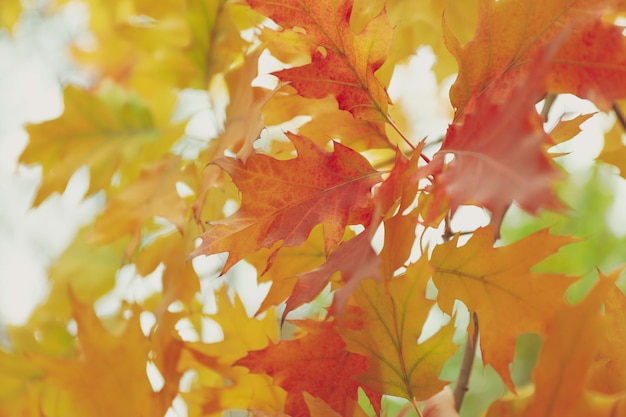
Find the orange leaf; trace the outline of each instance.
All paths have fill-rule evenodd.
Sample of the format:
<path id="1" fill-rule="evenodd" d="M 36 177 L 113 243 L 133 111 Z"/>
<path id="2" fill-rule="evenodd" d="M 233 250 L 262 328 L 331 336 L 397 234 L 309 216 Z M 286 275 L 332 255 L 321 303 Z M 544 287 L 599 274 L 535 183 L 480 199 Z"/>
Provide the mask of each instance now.
<path id="1" fill-rule="evenodd" d="M 433 280 L 439 291 L 437 300 L 443 311 L 451 315 L 455 299 L 461 300 L 471 312 L 477 313 L 480 326 L 480 344 L 485 364 L 491 364 L 511 389 L 515 389 L 507 367 L 513 358 L 516 338 L 520 334 L 533 332 L 546 335 L 547 325 L 558 306 L 563 303 L 563 293 L 573 280 L 561 275 L 535 273 L 530 270 L 535 264 L 557 251 L 560 247 L 574 241 L 571 237 L 549 235 L 546 228 L 506 247 L 493 248 L 493 228 L 479 228 L 465 246 L 457 247 L 458 235 L 453 239 L 436 247 L 432 255 L 431 264 L 435 270 Z"/>
<path id="2" fill-rule="evenodd" d="M 626 347 L 626 323 L 624 319 L 626 315 L 626 296 L 618 287 L 612 286 L 605 297 L 604 304 L 604 309 L 606 325 L 608 330 L 604 336 L 598 340 L 598 348 L 587 381 L 586 388 L 606 394 L 618 394 L 626 391 L 626 358 L 624 354 Z M 608 277 L 612 280 L 616 279 L 622 271 L 620 270 Z"/>
<path id="3" fill-rule="evenodd" d="M 265 15 L 284 28 L 304 30 L 304 37 L 313 47 L 312 63 L 299 67 L 286 69 L 273 74 L 281 80 L 290 83 L 300 95 L 310 98 L 322 98 L 333 94 L 337 99 L 340 109 L 350 111 L 356 118 L 378 121 L 386 120 L 388 97 L 384 87 L 373 74 L 384 63 L 393 33 L 384 10 L 368 23 L 359 34 L 355 34 L 350 25 L 350 18 L 352 10 L 352 0 L 287 0 L 280 2 L 264 0 L 248 0 L 252 8 Z"/>
<path id="4" fill-rule="evenodd" d="M 232 216 L 222 221 L 213 222 L 213 227 L 202 235 L 202 243 L 190 256 L 229 251 L 229 256 L 222 272 L 226 272 L 237 261 L 263 247 L 269 248 L 281 240 L 281 246 L 297 246 L 304 242 L 314 226 L 321 223 L 324 227 L 325 247 L 327 253 L 342 239 L 345 227 L 349 222 L 364 223 L 368 219 L 351 217 L 351 211 L 366 207 L 369 203 L 371 187 L 379 181 L 380 176 L 370 165 L 364 157 L 339 143 L 335 143 L 334 153 L 330 153 L 316 146 L 307 138 L 293 134 L 287 134 L 297 150 L 298 158 L 282 161 L 263 155 L 255 155 L 249 158 L 245 164 L 239 159 L 223 158 L 213 162 L 229 173 L 243 195 L 241 208 Z"/>
<path id="5" fill-rule="evenodd" d="M 226 73 L 225 80 L 229 88 L 229 104 L 226 109 L 226 117 L 224 129 L 218 139 L 218 145 L 212 145 L 216 148 L 213 154 L 218 157 L 223 155 L 225 149 L 235 150 L 239 155 L 244 160 L 254 152 L 252 144 L 258 137 L 264 126 L 261 113 L 261 109 L 274 92 L 263 88 L 251 86 L 252 81 L 256 78 L 258 71 L 258 62 L 260 50 L 245 57 L 244 65 Z"/>
<path id="6" fill-rule="evenodd" d="M 297 324 L 309 334 L 295 340 L 282 341 L 263 350 L 249 353 L 246 357 L 238 361 L 237 365 L 246 366 L 254 373 L 266 373 L 274 378 L 274 383 L 285 389 L 288 393 L 285 412 L 293 417 L 309 416 L 309 412 L 303 396 L 304 391 L 321 399 L 340 415 L 344 415 L 349 399 L 356 400 L 359 385 L 353 376 L 366 370 L 369 364 L 365 357 L 345 350 L 345 343 L 335 331 L 332 323 L 324 322 L 304 321 Z M 380 409 L 380 395 L 364 389 L 376 409 Z"/>
<path id="7" fill-rule="evenodd" d="M 602 417 L 617 415 L 609 412 L 614 401 L 620 397 L 612 399 L 596 395 L 585 389 L 587 375 L 601 341 L 612 331 L 607 326 L 606 318 L 601 315 L 601 306 L 608 292 L 614 287 L 612 279 L 601 277 L 600 281 L 581 303 L 575 306 L 562 306 L 550 323 L 550 332 L 545 339 L 533 376 L 535 383 L 535 391 L 533 395 L 520 401 L 499 401 L 490 406 L 487 417 L 507 417 L 512 416 L 537 417 L 581 416 Z"/>
<path id="8" fill-rule="evenodd" d="M 417 341 L 422 332 L 422 328 L 434 302 L 426 299 L 426 285 L 432 274 L 425 257 L 417 263 L 410 266 L 405 274 L 384 283 L 371 280 L 363 280 L 353 294 L 358 306 L 355 319 L 360 325 L 354 329 L 341 329 L 340 333 L 346 341 L 348 350 L 367 356 L 370 363 L 369 370 L 357 377 L 363 384 L 381 393 L 412 399 L 423 400 L 439 392 L 446 383 L 438 378 L 444 364 L 453 354 L 457 347 L 452 344 L 454 326 L 450 324 L 434 336 L 418 345 Z"/>
<path id="9" fill-rule="evenodd" d="M 573 138 L 579 134 L 582 130 L 580 127 L 583 123 L 596 114 L 594 112 L 589 114 L 582 114 L 577 116 L 572 119 L 568 120 L 560 120 L 556 125 L 550 132 L 550 136 L 555 144 L 559 144 L 569 140 Z"/>
<path id="10" fill-rule="evenodd" d="M 444 30 L 444 38 L 449 49 L 456 58 L 459 65 L 459 74 L 450 94 L 452 104 L 457 110 L 457 120 L 464 111 L 465 107 L 472 97 L 477 97 L 492 86 L 498 79 L 498 91 L 496 98 L 503 103 L 528 71 L 528 64 L 537 53 L 563 33 L 568 31 L 573 34 L 563 42 L 561 51 L 555 57 L 555 64 L 549 78 L 548 90 L 560 93 L 569 92 L 592 100 L 605 110 L 611 101 L 626 94 L 626 86 L 623 75 L 624 62 L 623 57 L 626 50 L 626 42 L 617 36 L 619 29 L 597 22 L 604 13 L 618 10 L 624 5 L 619 0 L 555 0 L 547 3 L 530 0 L 502 1 L 480 0 L 479 5 L 479 18 L 477 30 L 472 40 L 462 46 L 449 31 Z"/>

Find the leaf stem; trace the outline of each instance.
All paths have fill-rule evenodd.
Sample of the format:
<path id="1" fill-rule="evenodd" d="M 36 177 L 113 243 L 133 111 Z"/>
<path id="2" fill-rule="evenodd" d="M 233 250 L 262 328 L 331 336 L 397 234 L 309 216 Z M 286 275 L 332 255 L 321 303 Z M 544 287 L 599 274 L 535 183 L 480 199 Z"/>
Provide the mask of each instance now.
<path id="1" fill-rule="evenodd" d="M 626 118 L 624 114 L 617 104 L 618 103 L 614 102 L 612 108 L 616 115 L 618 121 L 623 130 L 626 131 Z"/>
<path id="2" fill-rule="evenodd" d="M 413 150 L 417 149 L 415 147 L 403 133 L 400 129 L 391 118 L 390 116 L 386 114 L 385 116 L 386 120 L 390 125 L 400 136 L 404 141 L 412 150 Z M 426 163 L 430 163 L 430 158 L 429 158 L 425 155 L 422 153 L 420 153 L 420 156 Z"/>
<path id="3" fill-rule="evenodd" d="M 423 415 L 420 410 L 416 399 L 417 398 L 413 397 L 411 402 L 416 412 L 419 417 L 423 417 Z"/>
<path id="4" fill-rule="evenodd" d="M 478 317 L 474 311 L 473 315 L 474 329 L 472 338 L 466 342 L 462 363 L 454 392 L 455 408 L 459 412 L 465 395 L 469 388 L 469 381 L 474 361 L 479 331 Z"/>

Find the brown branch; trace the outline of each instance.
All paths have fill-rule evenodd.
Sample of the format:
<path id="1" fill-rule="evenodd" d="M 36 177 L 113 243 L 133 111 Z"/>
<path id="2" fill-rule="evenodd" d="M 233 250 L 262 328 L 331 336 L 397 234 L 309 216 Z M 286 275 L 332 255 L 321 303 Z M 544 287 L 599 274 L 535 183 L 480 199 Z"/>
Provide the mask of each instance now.
<path id="1" fill-rule="evenodd" d="M 618 121 L 623 130 L 626 131 L 626 118 L 624 114 L 620 108 L 618 106 L 616 102 L 614 102 L 612 108 L 616 115 Z"/>
<path id="2" fill-rule="evenodd" d="M 475 312 L 473 314 L 474 330 L 472 338 L 466 342 L 464 354 L 461 366 L 454 391 L 455 408 L 459 412 L 465 395 L 469 388 L 469 381 L 475 357 L 479 330 L 478 319 Z"/>
<path id="3" fill-rule="evenodd" d="M 544 103 L 541 113 L 541 117 L 545 123 L 548 119 L 548 117 L 550 110 L 556 99 L 557 95 L 552 93 L 549 93 L 545 96 Z"/>

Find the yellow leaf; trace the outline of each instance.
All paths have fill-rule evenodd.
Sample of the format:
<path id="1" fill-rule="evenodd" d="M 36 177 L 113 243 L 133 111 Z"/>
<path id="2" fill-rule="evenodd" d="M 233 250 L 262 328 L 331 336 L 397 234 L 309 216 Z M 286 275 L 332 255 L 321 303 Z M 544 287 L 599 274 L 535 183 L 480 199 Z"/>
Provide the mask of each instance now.
<path id="1" fill-rule="evenodd" d="M 162 415 L 166 411 L 157 409 L 157 402 L 153 401 L 156 395 L 151 386 L 146 373 L 146 365 L 151 347 L 149 340 L 143 335 L 139 323 L 139 313 L 136 309 L 121 335 L 110 334 L 104 327 L 90 306 L 82 303 L 71 294 L 70 298 L 74 318 L 77 324 L 79 345 L 74 358 L 58 358 L 33 355 L 31 360 L 46 373 L 41 379 L 49 389 L 57 390 L 58 395 L 49 397 L 42 406 L 45 415 L 50 416 L 76 417 L 91 415 L 122 416 L 127 415 L 142 416 L 153 416 Z"/>
<path id="2" fill-rule="evenodd" d="M 157 216 L 162 217 L 174 224 L 181 233 L 184 226 L 187 205 L 177 192 L 176 184 L 183 179 L 180 159 L 176 157 L 165 157 L 158 164 L 144 169 L 136 180 L 127 186 L 107 203 L 104 211 L 95 222 L 93 230 L 89 238 L 91 242 L 98 244 L 110 243 L 129 233 L 130 241 L 125 252 L 126 258 L 130 258 L 139 243 L 142 229 L 145 223 Z"/>
<path id="3" fill-rule="evenodd" d="M 444 312 L 451 314 L 455 300 L 461 300 L 471 313 L 477 313 L 480 329 L 480 343 L 484 364 L 491 364 L 511 390 L 515 389 L 507 366 L 513 359 L 516 337 L 521 334 L 533 332 L 544 335 L 549 321 L 558 307 L 564 303 L 563 294 L 573 280 L 563 275 L 534 273 L 531 268 L 537 263 L 557 251 L 562 246 L 575 241 L 571 237 L 550 235 L 546 228 L 508 246 L 494 248 L 494 228 L 479 228 L 465 246 L 457 247 L 459 234 L 450 241 L 437 246 L 433 251 L 431 264 L 435 270 L 433 280 L 438 289 L 438 303 Z"/>
<path id="4" fill-rule="evenodd" d="M 11 31 L 13 27 L 18 20 L 21 14 L 22 10 L 22 0 L 4 0 L 2 3 L 2 7 L 0 10 L 0 27 L 5 27 Z"/>
<path id="5" fill-rule="evenodd" d="M 605 140 L 604 146 L 602 151 L 598 158 L 600 160 L 613 165 L 619 168 L 621 177 L 626 178 L 626 146 L 622 140 L 623 134 L 623 129 L 618 121 L 616 121 L 611 129 L 605 133 L 604 141 Z"/>
<path id="6" fill-rule="evenodd" d="M 115 274 L 120 267 L 124 248 L 127 243 L 124 239 L 112 244 L 99 246 L 86 243 L 86 239 L 91 229 L 91 225 L 80 230 L 72 243 L 50 268 L 48 272 L 48 277 L 51 288 L 48 297 L 44 303 L 36 308 L 30 320 L 31 324 L 44 323 L 49 321 L 51 317 L 61 320 L 69 319 L 71 312 L 71 305 L 68 298 L 68 287 L 72 288 L 77 297 L 86 302 L 94 302 L 114 287 L 115 283 Z"/>
<path id="7" fill-rule="evenodd" d="M 131 96 L 117 88 L 101 88 L 96 94 L 69 85 L 65 90 L 65 112 L 57 119 L 28 127 L 30 141 L 20 158 L 20 163 L 33 164 L 41 164 L 43 169 L 43 178 L 41 186 L 34 200 L 34 205 L 38 205 L 52 193 L 63 191 L 67 183 L 76 170 L 85 165 L 89 167 L 91 179 L 88 194 L 109 189 L 114 173 L 119 175 L 121 184 L 126 184 L 136 177 L 141 166 L 145 163 L 157 160 L 169 151 L 171 146 L 183 133 L 183 126 L 158 125 L 153 119 L 149 111 L 137 97 Z"/>
<path id="8" fill-rule="evenodd" d="M 185 304 L 189 303 L 200 289 L 199 280 L 191 262 L 187 261 L 188 254 L 195 248 L 195 238 L 197 234 L 197 228 L 194 222 L 189 219 L 182 234 L 175 230 L 164 235 L 159 236 L 145 248 L 141 250 L 135 262 L 139 274 L 146 276 L 162 263 L 165 267 L 162 277 L 163 288 L 161 304 L 162 308 L 166 308 L 173 302 L 177 300 Z"/>
<path id="9" fill-rule="evenodd" d="M 342 329 L 341 333 L 347 345 L 347 350 L 367 356 L 369 360 L 369 370 L 355 377 L 365 385 L 381 393 L 412 399 L 423 400 L 439 392 L 446 383 L 438 379 L 442 366 L 456 350 L 456 346 L 451 343 L 455 328 L 450 324 L 434 336 L 421 343 L 417 342 L 422 332 L 422 328 L 434 302 L 425 298 L 426 285 L 431 275 L 431 271 L 424 257 L 416 264 L 411 265 L 405 274 L 384 283 L 371 280 L 363 280 L 353 294 L 359 309 L 355 319 L 362 324 L 355 330 L 348 328 Z"/>

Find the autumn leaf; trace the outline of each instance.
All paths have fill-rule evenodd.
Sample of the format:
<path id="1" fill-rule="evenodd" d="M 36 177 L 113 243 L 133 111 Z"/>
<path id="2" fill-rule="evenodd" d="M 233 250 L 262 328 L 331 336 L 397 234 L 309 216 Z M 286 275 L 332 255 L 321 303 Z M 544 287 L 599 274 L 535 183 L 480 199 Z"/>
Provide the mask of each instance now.
<path id="1" fill-rule="evenodd" d="M 607 394 L 619 394 L 626 391 L 626 359 L 622 354 L 626 346 L 626 324 L 623 319 L 626 309 L 626 295 L 616 286 L 611 286 L 604 298 L 604 320 L 607 331 L 604 337 L 598 339 L 597 344 L 598 348 L 595 355 L 586 380 L 586 388 L 596 392 Z M 601 275 L 601 280 L 616 280 L 622 272 L 621 268 L 606 279 Z"/>
<path id="2" fill-rule="evenodd" d="M 362 156 L 339 143 L 335 143 L 334 153 L 330 153 L 316 146 L 306 138 L 293 134 L 288 134 L 298 153 L 297 158 L 285 161 L 280 161 L 265 155 L 257 154 L 249 158 L 245 164 L 240 160 L 227 157 L 213 162 L 228 173 L 242 193 L 242 204 L 238 212 L 223 221 L 212 222 L 213 227 L 202 235 L 202 243 L 190 256 L 229 251 L 229 256 L 222 272 L 226 272 L 237 261 L 263 247 L 268 248 L 282 240 L 282 246 L 297 246 L 304 242 L 315 225 L 320 223 L 324 226 L 325 249 L 328 253 L 342 238 L 345 226 L 350 222 L 360 223 L 365 220 L 351 218 L 351 212 L 368 205 L 371 187 L 379 181 L 379 175 Z"/>
<path id="3" fill-rule="evenodd" d="M 481 0 L 479 4 L 479 15 L 476 33 L 470 41 L 462 46 L 449 30 L 444 30 L 444 38 L 449 49 L 456 58 L 459 65 L 459 74 L 450 92 L 452 105 L 457 111 L 455 119 L 460 118 L 468 102 L 488 90 L 497 82 L 496 100 L 504 102 L 529 71 L 528 65 L 536 54 L 564 33 L 569 33 L 554 58 L 554 64 L 549 75 L 548 90 L 557 93 L 573 93 L 593 101 L 600 107 L 606 110 L 614 98 L 621 97 L 626 93 L 626 86 L 623 82 L 623 59 L 626 43 L 622 36 L 616 35 L 622 31 L 609 23 L 600 23 L 599 19 L 603 14 L 618 10 L 624 5 L 619 1 L 610 0 L 589 2 L 578 0 L 559 0 L 541 4 L 531 0 L 505 1 Z"/>
<path id="4" fill-rule="evenodd" d="M 91 230 L 91 224 L 80 230 L 73 241 L 48 270 L 48 280 L 50 287 L 48 299 L 36 308 L 31 317 L 31 323 L 48 322 L 54 316 L 57 320 L 70 319 L 72 311 L 67 288 L 72 288 L 74 294 L 84 302 L 93 303 L 115 287 L 115 275 L 120 266 L 127 241 L 123 239 L 106 245 L 98 245 L 85 243 Z"/>
<path id="5" fill-rule="evenodd" d="M 156 398 L 158 394 L 153 391 L 146 373 L 146 364 L 151 345 L 148 339 L 143 335 L 139 323 L 139 315 L 136 309 L 122 334 L 115 335 L 106 330 L 90 305 L 83 304 L 74 297 L 70 296 L 74 318 L 77 323 L 80 346 L 74 358 L 57 358 L 31 355 L 31 360 L 45 372 L 42 380 L 52 388 L 58 390 L 59 399 L 53 403 L 42 404 L 44 408 L 55 407 L 45 413 L 49 414 L 54 409 L 54 415 L 65 416 L 104 415 L 116 416 L 130 414 L 137 415 L 163 415 L 167 409 L 158 410 Z M 125 397 L 128 401 L 119 401 Z"/>
<path id="6" fill-rule="evenodd" d="M 135 260 L 137 271 L 141 276 L 146 276 L 162 264 L 164 268 L 161 279 L 162 283 L 162 292 L 161 309 L 166 309 L 171 303 L 178 301 L 187 304 L 194 298 L 201 289 L 199 279 L 191 263 L 186 260 L 188 253 L 192 251 L 195 246 L 195 239 L 198 232 L 194 222 L 188 221 L 182 233 L 176 230 L 155 237 L 153 241 L 139 252 Z"/>
<path id="7" fill-rule="evenodd" d="M 263 115 L 264 121 L 268 126 L 277 125 L 293 119 L 298 116 L 306 116 L 312 119 L 298 128 L 298 133 L 311 139 L 320 146 L 324 146 L 332 139 L 339 140 L 343 144 L 357 151 L 376 148 L 387 148 L 391 146 L 389 139 L 385 133 L 382 125 L 368 120 L 356 119 L 347 111 L 339 110 L 336 98 L 332 96 L 328 96 L 322 99 L 309 99 L 290 93 L 284 87 L 275 94 L 263 107 Z"/>
<path id="8" fill-rule="evenodd" d="M 494 248 L 493 229 L 480 227 L 465 246 L 458 247 L 458 234 L 450 241 L 437 246 L 434 250 L 430 261 L 434 271 L 433 280 L 438 289 L 437 301 L 443 311 L 452 315 L 454 301 L 458 299 L 466 305 L 470 312 L 477 314 L 480 327 L 480 343 L 484 363 L 492 365 L 510 389 L 515 389 L 507 366 L 512 361 L 517 336 L 523 333 L 546 334 L 548 324 L 557 308 L 564 302 L 563 294 L 573 280 L 564 276 L 553 274 L 541 274 L 530 271 L 533 266 L 565 245 L 574 241 L 571 237 L 551 235 L 544 229 L 508 246 Z"/>
<path id="9" fill-rule="evenodd" d="M 257 269 L 259 283 L 264 282 L 271 282 L 271 286 L 268 294 L 257 311 L 262 312 L 272 305 L 276 306 L 285 301 L 292 292 L 299 275 L 317 268 L 326 262 L 323 231 L 321 226 L 316 226 L 312 230 L 307 240 L 300 246 L 284 248 L 277 252 L 271 249 L 263 249 L 244 259 Z M 268 260 L 270 260 L 271 265 L 268 269 Z"/>
<path id="10" fill-rule="evenodd" d="M 19 159 L 22 164 L 41 164 L 43 169 L 43 180 L 35 198 L 34 205 L 38 205 L 51 194 L 55 192 L 62 192 L 73 174 L 81 167 L 85 165 L 90 169 L 90 181 L 88 195 L 109 188 L 114 175 L 119 174 L 121 184 L 125 185 L 137 177 L 143 163 L 157 162 L 182 135 L 184 126 L 164 124 L 155 121 L 147 108 L 138 98 L 116 87 L 102 88 L 95 94 L 72 86 L 67 86 L 64 93 L 65 111 L 58 119 L 27 127 L 31 140 Z"/>
<path id="11" fill-rule="evenodd" d="M 541 208 L 559 209 L 563 207 L 552 188 L 553 183 L 562 176 L 549 159 L 545 149 L 552 141 L 543 129 L 543 122 L 535 109 L 535 104 L 542 93 L 543 79 L 546 75 L 547 63 L 554 51 L 546 50 L 533 65 L 536 71 L 522 86 L 515 89 L 506 103 L 500 102 L 494 95 L 497 90 L 490 89 L 469 103 L 462 121 L 450 125 L 441 148 L 436 154 L 426 171 L 435 175 L 432 188 L 434 208 L 430 210 L 426 223 L 449 209 L 453 215 L 461 204 L 477 205 L 489 209 L 496 234 L 508 207 L 515 201 L 524 209 L 534 214 Z M 451 156 L 455 157 L 450 163 L 444 163 Z"/>
<path id="12" fill-rule="evenodd" d="M 239 157 L 244 160 L 254 152 L 252 144 L 259 136 L 261 131 L 264 127 L 261 111 L 268 99 L 272 97 L 274 91 L 258 87 L 251 87 L 252 83 L 258 74 L 258 61 L 261 50 L 246 56 L 243 65 L 225 74 L 225 81 L 229 89 L 229 103 L 226 109 L 226 119 L 224 128 L 215 143 L 211 143 L 213 159 L 223 156 L 226 149 L 239 153 Z"/>
<path id="13" fill-rule="evenodd" d="M 336 96 L 340 109 L 350 111 L 356 118 L 377 121 L 386 121 L 388 97 L 384 87 L 377 79 L 374 73 L 384 62 L 393 32 L 387 20 L 384 10 L 367 24 L 360 33 L 355 34 L 350 25 L 350 18 L 352 7 L 352 0 L 326 0 L 322 1 L 304 0 L 290 0 L 279 3 L 263 0 L 248 0 L 252 8 L 268 17 L 285 29 L 303 29 L 302 40 L 311 45 L 312 60 L 310 64 L 294 68 L 287 69 L 274 73 L 281 81 L 289 83 L 301 96 L 311 98 L 323 98 L 329 95 Z"/>
<path id="14" fill-rule="evenodd" d="M 161 217 L 171 222 L 181 233 L 186 219 L 187 206 L 178 193 L 176 186 L 183 178 L 179 157 L 163 158 L 158 165 L 144 169 L 136 180 L 108 201 L 104 211 L 95 222 L 94 228 L 90 236 L 90 240 L 97 244 L 109 243 L 126 234 L 130 234 L 130 241 L 125 251 L 126 258 L 130 259 L 140 242 L 141 232 L 144 225 L 155 217 Z"/>
<path id="15" fill-rule="evenodd" d="M 531 417 L 572 416 L 576 415 L 587 416 L 613 416 L 611 409 L 615 401 L 595 395 L 585 389 L 588 372 L 594 360 L 599 344 L 611 330 L 607 325 L 606 318 L 601 315 L 601 306 L 608 292 L 614 287 L 612 280 L 602 276 L 600 281 L 580 304 L 573 306 L 562 306 L 550 322 L 550 331 L 542 347 L 533 376 L 535 384 L 534 395 L 523 400 L 497 401 L 489 409 L 487 417 L 499 417 L 520 416 Z"/>
<path id="16" fill-rule="evenodd" d="M 340 314 L 354 288 L 363 280 L 367 278 L 380 278 L 380 261 L 371 246 L 372 229 L 367 229 L 355 237 L 341 243 L 337 249 L 328 256 L 327 261 L 319 267 L 298 276 L 296 283 L 286 303 L 283 315 L 283 321 L 288 313 L 299 306 L 314 299 L 326 286 L 335 272 L 341 272 L 342 286 L 335 292 L 332 310 Z"/>
<path id="17" fill-rule="evenodd" d="M 43 385 L 37 381 L 43 376 L 42 370 L 31 362 L 29 358 L 24 355 L 5 351 L 3 347 L 0 351 L 0 415 L 7 416 L 36 416 L 39 411 L 39 399 Z"/>
<path id="18" fill-rule="evenodd" d="M 302 321 L 297 325 L 308 333 L 304 336 L 298 339 L 273 344 L 261 351 L 251 352 L 244 358 L 238 361 L 237 365 L 248 367 L 251 372 L 265 373 L 273 377 L 275 383 L 288 392 L 285 412 L 292 417 L 310 416 L 303 396 L 304 392 L 321 399 L 340 415 L 344 415 L 349 399 L 356 400 L 359 385 L 353 376 L 366 370 L 369 364 L 365 357 L 345 350 L 345 343 L 336 332 L 332 323 L 326 322 Z M 381 396 L 364 388 L 375 408 L 379 408 Z"/>
<path id="19" fill-rule="evenodd" d="M 591 113 L 589 114 L 585 114 L 579 115 L 571 119 L 565 120 L 561 119 L 554 127 L 549 134 L 555 144 L 560 144 L 573 138 L 582 132 L 581 125 L 595 115 L 595 113 Z"/>
<path id="20" fill-rule="evenodd" d="M 236 365 L 237 361 L 247 355 L 249 351 L 254 351 L 266 348 L 269 342 L 276 342 L 278 338 L 278 322 L 274 311 L 268 310 L 263 318 L 252 318 L 248 316 L 241 300 L 237 297 L 232 301 L 229 300 L 226 287 L 216 293 L 218 313 L 208 317 L 219 325 L 224 339 L 215 343 L 187 342 L 184 347 L 185 352 L 177 367 L 182 370 L 196 370 L 199 375 L 192 390 L 184 396 L 189 405 L 200 407 L 204 413 L 210 414 L 230 409 L 252 409 L 275 410 L 283 406 L 285 399 L 279 388 L 271 385 L 270 378 L 265 375 L 250 375 L 245 368 Z"/>
<path id="21" fill-rule="evenodd" d="M 623 161 L 626 161 L 626 146 L 622 140 L 623 132 L 623 128 L 617 120 L 611 129 L 605 133 L 604 140 L 604 146 L 602 151 L 598 158 L 600 160 L 615 166 L 619 168 L 620 174 L 623 178 L 626 178 L 626 166 Z"/>
<path id="22" fill-rule="evenodd" d="M 12 30 L 13 27 L 18 20 L 22 12 L 22 4 L 20 0 L 9 0 L 5 2 L 4 1 L 2 6 L 2 10 L 0 14 L 0 27 L 3 27 Z"/>
<path id="23" fill-rule="evenodd" d="M 382 276 L 388 279 L 394 276 L 394 272 L 405 265 L 411 254 L 416 237 L 414 230 L 417 226 L 418 222 L 418 214 L 415 210 L 405 216 L 398 214 L 384 221 L 384 231 L 385 231 L 383 248 L 380 253 L 382 269 Z"/>
<path id="24" fill-rule="evenodd" d="M 451 28 L 462 43 L 470 39 L 476 29 L 477 11 L 477 0 L 441 0 L 417 3 L 410 0 L 355 0 L 351 20 L 352 27 L 358 31 L 363 27 L 385 7 L 390 23 L 394 30 L 394 34 L 387 59 L 376 75 L 385 83 L 389 81 L 396 66 L 415 54 L 416 50 L 421 46 L 428 45 L 436 57 L 436 61 L 432 68 L 440 81 L 457 72 L 457 65 L 455 59 L 449 52 L 444 44 L 442 22 L 445 17 L 446 25 Z"/>
<path id="25" fill-rule="evenodd" d="M 327 404 L 322 399 L 313 396 L 307 392 L 303 392 L 302 394 L 310 413 L 310 417 L 341 417 L 341 415 L 337 413 Z M 350 401 L 345 414 L 346 417 L 366 417 L 367 415 L 363 409 L 355 402 Z"/>
<path id="26" fill-rule="evenodd" d="M 357 377 L 360 382 L 378 392 L 410 399 L 424 400 L 441 390 L 446 383 L 438 379 L 443 365 L 456 349 L 452 342 L 455 326 L 449 325 L 422 343 L 417 342 L 422 332 L 422 328 L 434 302 L 426 299 L 426 285 L 432 274 L 426 260 L 422 258 L 418 263 L 410 266 L 405 274 L 384 282 L 377 282 L 373 280 L 363 280 L 353 293 L 358 309 L 354 314 L 354 319 L 360 325 L 353 329 L 340 329 L 340 333 L 346 342 L 348 350 L 368 357 L 370 365 L 367 371 Z"/>

